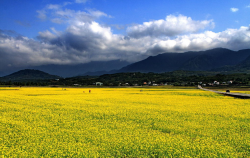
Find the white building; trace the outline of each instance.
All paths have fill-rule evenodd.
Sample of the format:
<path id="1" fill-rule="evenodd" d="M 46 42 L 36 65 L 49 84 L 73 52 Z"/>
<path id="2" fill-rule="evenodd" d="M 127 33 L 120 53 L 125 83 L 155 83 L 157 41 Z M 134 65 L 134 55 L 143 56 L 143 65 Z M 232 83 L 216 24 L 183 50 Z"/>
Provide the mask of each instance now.
<path id="1" fill-rule="evenodd" d="M 104 84 L 100 82 L 96 82 L 97 83 L 95 83 L 97 87 L 98 85 L 101 86 Z"/>

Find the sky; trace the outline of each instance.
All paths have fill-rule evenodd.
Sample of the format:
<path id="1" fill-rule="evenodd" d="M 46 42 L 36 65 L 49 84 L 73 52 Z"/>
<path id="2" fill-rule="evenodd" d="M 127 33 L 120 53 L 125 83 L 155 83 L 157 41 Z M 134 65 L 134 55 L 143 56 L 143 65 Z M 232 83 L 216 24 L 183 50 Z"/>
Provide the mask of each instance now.
<path id="1" fill-rule="evenodd" d="M 219 47 L 226 48 L 233 50 L 250 49 L 250 0 L 198 0 L 103 0 L 42 0 L 38 1 L 30 0 L 0 0 L 0 71 L 15 67 L 36 66 L 51 64 L 67 65 L 87 63 L 93 61 L 102 61 L 119 60 L 123 61 L 134 62 L 166 52 L 171 52 L 180 53 L 190 51 L 201 51 Z"/>

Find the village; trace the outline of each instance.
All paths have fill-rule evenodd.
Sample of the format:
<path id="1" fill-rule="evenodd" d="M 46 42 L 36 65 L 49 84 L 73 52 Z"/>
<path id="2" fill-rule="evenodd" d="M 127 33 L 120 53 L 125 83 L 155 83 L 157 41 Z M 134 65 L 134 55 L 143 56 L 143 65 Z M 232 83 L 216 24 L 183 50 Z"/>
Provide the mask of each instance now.
<path id="1" fill-rule="evenodd" d="M 57 77 L 53 79 L 28 79 L 16 76 L 12 78 L 8 78 L 0 80 L 0 85 L 15 86 L 71 86 L 75 87 L 94 86 L 96 87 L 101 86 L 117 87 L 140 86 L 170 86 L 168 85 L 177 86 L 195 86 L 200 85 L 203 87 L 215 87 L 221 86 L 225 87 L 230 86 L 250 86 L 250 74 L 243 73 L 229 74 L 217 74 L 214 72 L 198 72 L 192 71 L 194 72 L 175 71 L 177 72 L 155 73 L 149 73 L 131 72 L 125 73 L 107 74 L 99 76 L 81 76 L 71 77 L 67 78 Z"/>

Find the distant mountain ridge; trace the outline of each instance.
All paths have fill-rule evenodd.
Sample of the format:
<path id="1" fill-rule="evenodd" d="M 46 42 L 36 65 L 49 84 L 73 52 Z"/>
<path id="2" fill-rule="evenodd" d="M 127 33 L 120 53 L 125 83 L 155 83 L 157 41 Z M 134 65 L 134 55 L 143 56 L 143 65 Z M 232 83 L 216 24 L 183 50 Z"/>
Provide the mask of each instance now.
<path id="1" fill-rule="evenodd" d="M 179 70 L 198 71 L 207 71 L 224 67 L 225 66 L 232 66 L 230 67 L 236 66 L 245 62 L 250 64 L 250 49 L 235 51 L 223 48 L 217 48 L 209 50 L 196 52 L 174 53 L 168 53 L 160 54 L 156 56 L 151 56 L 146 59 L 129 65 L 119 70 L 119 72 L 155 72 L 159 73 Z M 248 57 L 249 60 L 245 61 Z"/>
<path id="2" fill-rule="evenodd" d="M 25 81 L 30 80 L 28 81 L 35 80 L 39 80 L 56 79 L 60 79 L 61 77 L 55 75 L 51 75 L 42 71 L 38 70 L 28 69 L 24 69 L 26 70 L 21 70 L 17 72 L 11 74 L 3 77 L 0 77 L 0 81 Z"/>
<path id="3" fill-rule="evenodd" d="M 31 68 L 34 69 L 39 70 L 64 77 L 71 77 L 76 76 L 83 75 L 88 72 L 101 72 L 105 73 L 106 72 L 111 71 L 115 69 L 118 70 L 123 67 L 128 65 L 131 64 L 125 61 L 115 60 L 111 60 L 113 61 L 94 61 L 87 63 L 83 64 L 69 65 L 46 65 L 34 67 Z M 100 73 L 96 73 L 98 74 Z"/>
<path id="4" fill-rule="evenodd" d="M 126 72 L 140 72 L 144 73 L 151 72 L 157 73 L 170 72 L 179 70 L 194 71 L 205 71 L 228 72 L 245 72 L 250 73 L 250 49 L 246 49 L 237 51 L 233 51 L 228 49 L 222 48 L 217 48 L 204 51 L 193 51 L 182 53 L 165 53 L 154 56 L 151 56 L 143 60 L 130 64 L 125 61 L 116 60 L 104 62 L 91 62 L 86 64 L 70 65 L 48 65 L 40 66 L 32 68 L 37 70 L 35 71 L 29 70 L 29 73 L 34 73 L 34 75 L 30 74 L 28 78 L 23 71 L 16 73 L 0 78 L 0 80 L 4 80 L 13 79 L 17 80 L 22 79 L 50 79 L 57 78 L 61 76 L 65 77 L 82 76 L 99 76 L 105 74 L 110 74 Z M 47 73 L 42 75 L 42 71 L 49 73 Z M 6 74 L 6 72 L 0 72 L 0 74 Z M 51 74 L 55 74 L 60 76 L 49 75 Z M 18 77 L 19 74 L 22 77 Z M 28 73 L 28 70 L 25 71 Z"/>
<path id="5" fill-rule="evenodd" d="M 11 69 L 5 70 L 0 71 L 0 77 L 19 71 L 19 70 L 30 69 L 38 70 L 52 74 L 64 77 L 71 77 L 76 76 L 83 75 L 88 72 L 97 72 L 97 71 L 105 73 L 105 71 L 111 71 L 115 69 L 118 70 L 125 66 L 132 64 L 126 61 L 118 60 L 113 60 L 109 61 L 92 61 L 88 63 L 79 64 L 67 65 L 57 65 L 53 64 L 37 66 L 21 67 L 15 68 L 17 67 L 12 67 Z"/>

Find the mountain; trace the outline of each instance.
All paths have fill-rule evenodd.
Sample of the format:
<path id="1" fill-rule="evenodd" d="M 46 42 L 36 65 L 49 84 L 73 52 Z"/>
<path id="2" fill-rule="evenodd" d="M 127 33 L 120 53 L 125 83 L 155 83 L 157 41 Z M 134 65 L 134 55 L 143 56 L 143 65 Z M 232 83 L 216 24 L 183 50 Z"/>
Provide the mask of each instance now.
<path id="1" fill-rule="evenodd" d="M 31 68 L 34 69 L 39 70 L 64 77 L 69 77 L 83 75 L 88 72 L 90 73 L 91 72 L 95 73 L 96 71 L 101 72 L 111 71 L 112 70 L 117 69 L 117 70 L 121 68 L 130 64 L 129 62 L 117 60 L 114 60 L 110 61 L 95 61 L 83 64 L 69 65 L 46 65 L 34 67 Z M 97 73 L 99 75 L 103 73 Z"/>
<path id="2" fill-rule="evenodd" d="M 113 70 L 109 71 L 101 71 L 87 72 L 83 74 L 79 75 L 80 76 L 100 76 L 106 74 L 112 74 L 119 73 L 119 71 L 117 70 Z"/>
<path id="3" fill-rule="evenodd" d="M 119 70 L 122 72 L 167 72 L 179 69 L 181 66 L 189 60 L 197 56 L 198 54 L 198 52 L 188 52 L 186 53 L 168 53 L 160 54 L 156 56 L 151 56 L 146 59 L 129 65 Z"/>
<path id="4" fill-rule="evenodd" d="M 166 72 L 178 70 L 199 71 L 206 71 L 216 69 L 223 67 L 230 67 L 238 65 L 245 61 L 250 55 L 250 49 L 248 49 L 237 51 L 233 51 L 228 49 L 222 48 L 213 49 L 204 51 L 193 52 L 179 53 L 168 53 L 160 54 L 156 56 L 151 56 L 146 59 L 129 65 L 119 70 L 119 72 L 158 72 L 158 73 L 162 72 Z"/>
<path id="5" fill-rule="evenodd" d="M 212 71 L 228 72 L 234 73 L 237 72 L 250 73 L 250 57 L 249 55 L 246 59 L 235 65 L 226 65 L 219 68 L 212 69 Z M 242 50 L 239 52 L 244 52 L 249 53 L 249 50 Z"/>
<path id="6" fill-rule="evenodd" d="M 17 72 L 11 74 L 3 77 L 0 77 L 0 81 L 25 81 L 40 80 L 57 79 L 62 78 L 60 77 L 55 75 L 51 75 L 42 71 L 30 69 L 24 69 L 26 70 L 21 70 Z"/>
<path id="7" fill-rule="evenodd" d="M 9 67 L 11 68 L 5 70 L 1 70 L 0 75 L 0 77 L 16 72 L 20 70 L 29 69 L 33 69 L 42 71 L 52 74 L 64 77 L 70 77 L 82 75 L 88 72 L 104 71 L 108 71 L 107 72 L 115 69 L 118 70 L 125 66 L 126 66 L 132 63 L 130 63 L 125 61 L 117 60 L 114 60 L 110 61 L 94 61 L 87 63 L 82 64 L 66 65 L 57 65 L 53 64 L 37 66 L 21 67 Z"/>
<path id="8" fill-rule="evenodd" d="M 233 51 L 228 49 L 222 48 L 216 48 L 211 50 L 201 51 L 193 51 L 182 53 L 171 53 L 171 52 L 160 54 L 156 56 L 151 56 L 146 59 L 131 64 L 125 61 L 116 60 L 110 61 L 96 61 L 83 64 L 69 65 L 47 65 L 32 67 L 27 69 L 34 69 L 42 71 L 64 77 L 83 76 L 89 75 L 90 76 L 99 76 L 105 74 L 111 74 L 125 72 L 152 72 L 156 73 L 169 72 L 178 70 L 197 71 L 205 71 L 228 72 L 250 72 L 250 49 L 246 49 L 237 51 Z M 10 72 L 4 71 L 0 72 L 0 76 L 1 76 L 18 71 L 14 69 Z M 21 68 L 21 66 L 18 70 L 28 68 Z"/>
<path id="9" fill-rule="evenodd" d="M 250 70 L 250 56 L 247 58 L 242 62 L 236 66 L 237 68 L 246 69 Z"/>
<path id="10" fill-rule="evenodd" d="M 182 70 L 202 71 L 210 70 L 221 67 L 226 66 L 231 66 L 236 65 L 245 60 L 250 54 L 250 50 L 241 50 L 236 52 L 228 49 L 218 48 L 214 49 L 200 52 L 200 54 L 196 57 L 190 60 L 181 67 Z"/>

